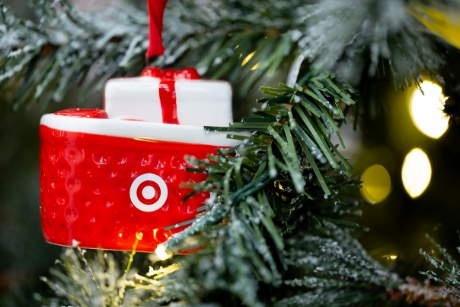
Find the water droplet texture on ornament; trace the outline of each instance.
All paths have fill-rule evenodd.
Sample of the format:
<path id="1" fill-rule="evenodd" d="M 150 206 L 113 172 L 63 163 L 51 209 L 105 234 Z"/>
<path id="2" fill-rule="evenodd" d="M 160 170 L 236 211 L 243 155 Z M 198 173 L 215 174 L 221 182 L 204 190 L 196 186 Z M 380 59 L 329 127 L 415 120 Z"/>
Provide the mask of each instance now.
<path id="1" fill-rule="evenodd" d="M 188 224 L 182 223 L 193 220 L 209 194 L 200 193 L 183 202 L 183 198 L 192 190 L 179 187 L 184 182 L 192 183 L 204 180 L 206 175 L 199 173 L 191 173 L 186 171 L 185 155 L 192 155 L 199 159 L 204 159 L 208 153 L 216 153 L 216 146 L 174 143 L 170 142 L 151 142 L 140 139 L 114 137 L 56 130 L 43 125 L 40 127 L 41 143 L 41 192 L 40 207 L 43 235 L 48 242 L 71 247 L 73 240 L 78 241 L 81 247 L 120 250 L 132 250 L 134 242 L 138 240 L 137 251 L 153 252 L 159 243 L 164 242 L 172 235 L 184 229 Z M 168 190 L 166 202 L 159 209 L 151 212 L 143 212 L 134 206 L 130 194 L 130 187 L 135 179 L 146 173 L 156 174 L 164 180 Z M 141 187 L 136 195 L 147 202 L 157 200 L 162 192 L 157 185 L 146 185 Z M 142 232 L 142 241 L 135 236 Z M 175 225 L 180 226 L 166 230 Z"/>
<path id="2" fill-rule="evenodd" d="M 170 230 L 158 229 L 154 229 L 153 232 L 153 236 L 156 242 L 160 243 L 164 243 L 172 234 L 172 231 Z"/>
<path id="3" fill-rule="evenodd" d="M 79 151 L 78 149 L 69 146 L 64 152 L 65 159 L 70 163 L 75 164 L 79 164 L 84 158 L 84 151 Z"/>
<path id="4" fill-rule="evenodd" d="M 96 152 L 92 154 L 92 158 L 95 164 L 99 166 L 105 165 L 109 163 L 110 157 L 111 156 L 109 156 L 103 152 Z"/>
<path id="5" fill-rule="evenodd" d="M 57 167 L 57 176 L 61 178 L 65 178 L 70 174 L 71 170 L 69 165 L 63 161 L 62 162 L 61 161 Z"/>
<path id="6" fill-rule="evenodd" d="M 47 156 L 48 159 L 51 164 L 58 162 L 61 157 L 61 153 L 58 149 L 54 148 L 50 148 L 49 152 Z"/>
<path id="7" fill-rule="evenodd" d="M 78 210 L 74 207 L 73 207 L 70 206 L 65 209 L 65 218 L 67 222 L 68 223 L 70 224 L 76 221 L 78 217 Z"/>
<path id="8" fill-rule="evenodd" d="M 79 179 L 72 177 L 73 178 L 68 178 L 66 182 L 66 187 L 68 192 L 71 193 L 77 192 L 81 187 L 81 183 Z"/>

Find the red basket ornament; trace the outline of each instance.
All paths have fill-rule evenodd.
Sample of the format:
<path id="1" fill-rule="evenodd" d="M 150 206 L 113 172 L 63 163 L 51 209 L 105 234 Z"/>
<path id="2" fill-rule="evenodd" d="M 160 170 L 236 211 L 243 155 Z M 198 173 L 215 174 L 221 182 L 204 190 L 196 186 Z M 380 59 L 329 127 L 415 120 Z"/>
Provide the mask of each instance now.
<path id="1" fill-rule="evenodd" d="M 40 127 L 41 148 L 40 157 L 40 209 L 43 235 L 48 242 L 65 246 L 72 246 L 78 242 L 79 247 L 118 250 L 131 250 L 138 239 L 136 251 L 153 252 L 158 244 L 165 242 L 169 237 L 187 227 L 204 208 L 208 193 L 199 193 L 183 202 L 183 198 L 191 191 L 180 187 L 182 183 L 193 183 L 206 179 L 204 174 L 187 172 L 184 156 L 188 155 L 203 159 L 219 147 L 228 147 L 238 144 L 223 133 L 204 131 L 203 126 L 227 126 L 231 120 L 231 89 L 229 83 L 220 81 L 198 80 L 196 72 L 190 69 L 177 72 L 148 69 L 142 77 L 113 79 L 108 81 L 105 91 L 104 110 L 94 109 L 70 109 L 42 116 Z"/>

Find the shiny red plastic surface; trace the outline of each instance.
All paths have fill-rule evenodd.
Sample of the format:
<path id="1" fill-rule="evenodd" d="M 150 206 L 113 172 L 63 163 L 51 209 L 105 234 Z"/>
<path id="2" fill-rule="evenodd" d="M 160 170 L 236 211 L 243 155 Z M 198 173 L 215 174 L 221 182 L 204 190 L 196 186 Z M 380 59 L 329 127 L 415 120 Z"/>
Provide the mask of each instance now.
<path id="1" fill-rule="evenodd" d="M 107 114 L 104 110 L 100 109 L 90 109 L 74 108 L 70 108 L 72 109 L 67 109 L 56 112 L 55 113 L 56 115 L 69 116 L 75 117 L 90 118 L 106 118 L 107 120 L 108 116 Z"/>
<path id="2" fill-rule="evenodd" d="M 216 152 L 216 146 L 188 144 L 108 136 L 64 131 L 55 129 L 42 125 L 40 129 L 41 144 L 40 161 L 41 172 L 40 183 L 40 210 L 43 233 L 46 240 L 51 243 L 67 246 L 71 246 L 75 240 L 83 248 L 99 248 L 117 250 L 132 250 L 137 234 L 143 233 L 136 250 L 148 252 L 154 251 L 157 245 L 173 234 L 180 231 L 199 213 L 208 194 L 200 193 L 183 202 L 183 198 L 192 190 L 179 187 L 183 183 L 199 182 L 205 178 L 205 174 L 186 172 L 185 154 L 204 159 L 207 154 Z M 166 196 L 166 200 L 155 211 L 147 212 L 151 206 Z M 139 208 L 139 202 L 145 206 Z M 182 223 L 186 225 L 172 227 Z"/>

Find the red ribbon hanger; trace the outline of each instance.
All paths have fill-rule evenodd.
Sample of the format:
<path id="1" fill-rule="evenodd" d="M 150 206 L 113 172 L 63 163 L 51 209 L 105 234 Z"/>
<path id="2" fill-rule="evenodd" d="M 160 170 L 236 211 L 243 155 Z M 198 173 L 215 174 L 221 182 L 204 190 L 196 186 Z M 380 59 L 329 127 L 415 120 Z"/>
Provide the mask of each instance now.
<path id="1" fill-rule="evenodd" d="M 177 71 L 170 69 L 163 71 L 157 68 L 149 67 L 142 72 L 141 76 L 148 76 L 158 78 L 160 79 L 159 90 L 160 101 L 162 112 L 162 117 L 163 123 L 170 124 L 180 124 L 178 120 L 177 109 L 175 84 L 176 80 L 190 80 L 199 79 L 200 77 L 194 68 L 188 68 Z M 154 56 L 158 56 L 164 54 L 164 48 L 161 35 L 163 26 L 163 19 L 164 11 L 166 6 L 167 0 L 148 0 L 149 28 L 149 44 L 146 55 L 147 59 Z"/>
<path id="2" fill-rule="evenodd" d="M 154 56 L 158 56 L 164 54 L 164 47 L 162 41 L 163 18 L 164 12 L 167 2 L 167 0 L 148 0 L 147 4 L 148 8 L 149 22 L 149 45 L 146 54 L 147 59 Z"/>

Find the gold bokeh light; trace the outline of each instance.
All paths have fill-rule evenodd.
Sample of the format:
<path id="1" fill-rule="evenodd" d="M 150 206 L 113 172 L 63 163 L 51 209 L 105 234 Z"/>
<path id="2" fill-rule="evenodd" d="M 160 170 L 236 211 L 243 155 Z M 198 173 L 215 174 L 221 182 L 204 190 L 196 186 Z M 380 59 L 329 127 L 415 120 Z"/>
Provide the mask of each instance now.
<path id="1" fill-rule="evenodd" d="M 246 56 L 243 60 L 241 66 L 245 66 L 252 58 L 255 54 L 255 51 L 251 53 Z"/>
<path id="2" fill-rule="evenodd" d="M 362 186 L 361 193 L 366 201 L 370 203 L 374 204 L 378 203 L 382 201 L 390 194 L 391 190 L 391 179 L 389 174 L 387 170 L 381 165 L 375 164 L 366 169 L 361 178 L 362 182 Z"/>
<path id="3" fill-rule="evenodd" d="M 404 187 L 409 196 L 413 198 L 417 198 L 425 191 L 429 184 L 431 179 L 431 165 L 428 157 L 424 151 L 418 148 L 414 148 L 405 157 L 402 169 L 402 179 Z"/>
<path id="4" fill-rule="evenodd" d="M 442 136 L 448 128 L 448 119 L 442 111 L 443 107 L 443 103 L 446 99 L 442 93 L 442 88 L 437 84 L 427 81 L 420 84 L 420 89 L 417 89 L 413 94 L 410 106 L 410 111 L 412 120 L 417 128 L 424 134 L 432 138 L 436 139 Z"/>

